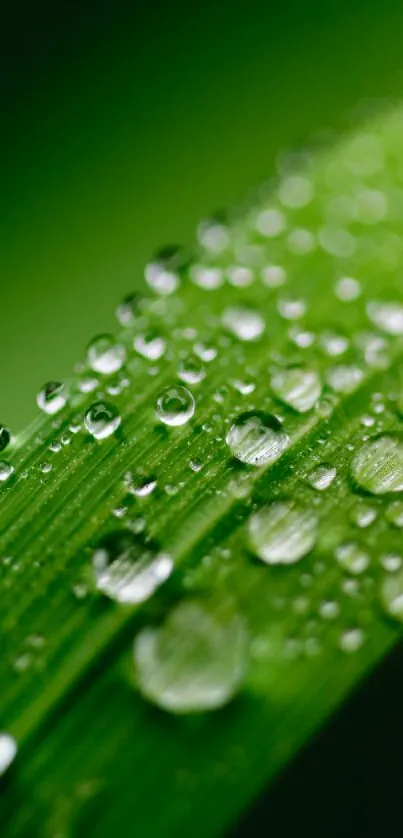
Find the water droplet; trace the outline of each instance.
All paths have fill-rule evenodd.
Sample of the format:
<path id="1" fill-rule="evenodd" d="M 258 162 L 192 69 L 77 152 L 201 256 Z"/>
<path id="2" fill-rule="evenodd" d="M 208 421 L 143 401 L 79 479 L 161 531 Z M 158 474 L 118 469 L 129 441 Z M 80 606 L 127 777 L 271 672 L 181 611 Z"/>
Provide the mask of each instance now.
<path id="1" fill-rule="evenodd" d="M 155 489 L 157 485 L 157 480 L 153 477 L 147 476 L 142 473 L 127 472 L 124 477 L 124 484 L 127 491 L 138 497 L 148 497 Z"/>
<path id="2" fill-rule="evenodd" d="M 209 219 L 201 222 L 198 226 L 197 233 L 200 244 L 208 251 L 213 254 L 219 254 L 226 250 L 229 244 L 229 232 L 227 226 L 216 219 Z"/>
<path id="3" fill-rule="evenodd" d="M 51 415 L 55 414 L 61 410 L 65 405 L 67 401 L 67 397 L 64 384 L 54 381 L 46 383 L 37 396 L 37 403 L 40 409 Z"/>
<path id="4" fill-rule="evenodd" d="M 313 510 L 294 503 L 290 501 L 277 501 L 263 508 L 251 516 L 248 525 L 249 542 L 253 552 L 263 561 L 269 564 L 291 564 L 297 562 L 312 550 L 317 540 L 318 520 Z"/>
<path id="5" fill-rule="evenodd" d="M 357 280 L 351 277 L 342 277 L 335 283 L 335 295 L 342 301 L 349 302 L 357 299 L 361 295 L 362 291 L 360 284 Z"/>
<path id="6" fill-rule="evenodd" d="M 145 601 L 169 578 L 173 569 L 173 562 L 170 556 L 158 552 L 155 548 L 133 533 L 125 530 L 117 530 L 105 536 L 94 551 L 92 559 L 97 589 L 110 598 L 122 604 L 133 604 Z"/>
<path id="7" fill-rule="evenodd" d="M 330 357 L 336 357 L 345 353 L 349 347 L 349 341 L 347 337 L 331 329 L 323 331 L 318 341 L 320 346 L 324 353 Z"/>
<path id="8" fill-rule="evenodd" d="M 363 372 L 359 367 L 344 365 L 338 365 L 329 369 L 327 375 L 327 383 L 335 392 L 346 393 L 352 392 L 361 382 L 364 376 Z"/>
<path id="9" fill-rule="evenodd" d="M 157 401 L 157 417 L 165 424 L 171 426 L 181 426 L 188 422 L 194 414 L 195 408 L 195 401 L 191 393 L 187 388 L 180 386 L 168 386 L 162 392 Z"/>
<path id="10" fill-rule="evenodd" d="M 139 354 L 148 359 L 154 361 L 160 359 L 164 354 L 166 350 L 166 342 L 164 338 L 153 330 L 150 330 L 144 333 L 136 335 L 133 342 L 133 347 Z"/>
<path id="11" fill-rule="evenodd" d="M 285 284 L 287 279 L 286 272 L 284 268 L 278 265 L 269 265 L 262 269 L 261 275 L 263 283 L 268 287 L 272 288 L 276 288 L 281 286 Z"/>
<path id="12" fill-rule="evenodd" d="M 319 607 L 319 614 L 323 619 L 327 620 L 331 620 L 335 619 L 339 616 L 340 612 L 340 606 L 338 602 L 334 601 L 323 601 Z"/>
<path id="13" fill-rule="evenodd" d="M 313 190 L 311 182 L 305 177 L 297 175 L 290 175 L 281 182 L 279 189 L 279 197 L 282 204 L 290 208 L 295 209 L 301 208 L 305 206 L 311 201 L 313 194 Z"/>
<path id="14" fill-rule="evenodd" d="M 388 554 L 384 555 L 380 558 L 380 563 L 383 568 L 389 573 L 393 573 L 397 571 L 401 568 L 402 564 L 402 560 L 401 556 L 393 553 Z"/>
<path id="15" fill-rule="evenodd" d="M 394 336 L 403 334 L 403 305 L 397 302 L 369 302 L 367 305 L 367 314 L 371 321 L 380 329 L 386 333 Z"/>
<path id="16" fill-rule="evenodd" d="M 126 296 L 118 306 L 116 310 L 116 316 L 119 322 L 123 326 L 128 327 L 134 324 L 140 313 L 141 304 L 143 299 L 139 293 L 133 293 Z"/>
<path id="17" fill-rule="evenodd" d="M 289 406 L 298 412 L 303 413 L 311 409 L 317 401 L 322 391 L 322 385 L 318 374 L 316 371 L 297 366 L 293 366 L 288 368 L 280 370 L 273 375 L 271 381 L 271 387 L 275 396 L 281 401 Z"/>
<path id="18" fill-rule="evenodd" d="M 388 203 L 386 195 L 382 191 L 371 189 L 363 189 L 358 193 L 356 200 L 356 212 L 358 219 L 361 223 L 371 225 L 379 223 L 383 219 L 387 213 L 388 207 Z"/>
<path id="19" fill-rule="evenodd" d="M 311 231 L 302 228 L 298 228 L 291 231 L 287 239 L 289 250 L 296 255 L 305 255 L 310 253 L 316 248 L 316 239 L 314 235 Z"/>
<path id="20" fill-rule="evenodd" d="M 403 501 L 396 500 L 390 503 L 386 510 L 385 517 L 391 524 L 397 528 L 403 528 Z"/>
<path id="21" fill-rule="evenodd" d="M 288 446 L 289 439 L 282 427 L 281 423 L 275 416 L 259 411 L 249 411 L 239 415 L 230 427 L 226 436 L 226 441 L 234 457 L 244 463 L 249 465 L 260 466 L 274 463 Z"/>
<path id="22" fill-rule="evenodd" d="M 308 474 L 308 483 L 314 488 L 319 491 L 324 491 L 332 484 L 336 476 L 337 472 L 335 467 L 327 463 L 320 463 Z"/>
<path id="23" fill-rule="evenodd" d="M 265 322 L 262 316 L 259 312 L 247 308 L 239 307 L 229 307 L 223 312 L 222 321 L 224 327 L 240 340 L 245 341 L 253 341 L 259 339 L 265 330 Z"/>
<path id="24" fill-rule="evenodd" d="M 354 254 L 356 246 L 356 240 L 348 231 L 341 228 L 331 227 L 323 227 L 318 234 L 318 240 L 323 250 L 333 256 L 341 258 L 346 258 Z"/>
<path id="25" fill-rule="evenodd" d="M 0 778 L 5 773 L 14 760 L 17 753 L 17 745 L 15 739 L 10 734 L 4 733 L 0 733 Z"/>
<path id="26" fill-rule="evenodd" d="M 306 312 L 306 305 L 305 300 L 297 299 L 281 298 L 277 304 L 277 308 L 280 315 L 287 320 L 296 320 L 302 318 Z"/>
<path id="27" fill-rule="evenodd" d="M 0 461 L 0 482 L 4 482 L 8 480 L 13 473 L 14 471 L 14 467 L 9 463 L 5 461 Z"/>
<path id="28" fill-rule="evenodd" d="M 254 277 L 253 271 L 249 268 L 242 265 L 236 265 L 228 268 L 227 273 L 228 281 L 232 286 L 237 287 L 246 287 L 252 284 Z"/>
<path id="29" fill-rule="evenodd" d="M 193 459 L 189 461 L 189 465 L 192 471 L 196 473 L 200 471 L 201 470 L 203 466 L 202 462 L 198 459 Z"/>
<path id="30" fill-rule="evenodd" d="M 135 639 L 134 648 L 134 658 L 139 689 L 146 698 L 158 706 L 170 712 L 181 714 L 199 712 L 216 709 L 228 703 L 238 691 L 244 678 L 247 661 L 247 635 L 242 618 L 237 613 L 218 613 L 203 603 L 195 601 L 181 602 L 169 615 L 161 626 L 143 629 Z"/>
<path id="31" fill-rule="evenodd" d="M 242 395 L 249 395 L 254 392 L 256 386 L 254 382 L 237 379 L 233 379 L 230 383 L 234 389 Z"/>
<path id="32" fill-rule="evenodd" d="M 85 415 L 84 423 L 87 430 L 95 439 L 100 440 L 104 439 L 108 437 L 117 430 L 121 422 L 121 418 L 116 407 L 108 402 L 99 401 L 92 404 L 88 409 Z"/>
<path id="33" fill-rule="evenodd" d="M 104 334 L 94 338 L 89 345 L 87 351 L 87 360 L 90 367 L 96 372 L 103 375 L 109 375 L 116 372 L 121 369 L 126 360 L 126 351 L 124 346 L 118 343 L 112 335 Z"/>
<path id="34" fill-rule="evenodd" d="M 158 294 L 165 296 L 174 293 L 179 286 L 180 280 L 180 272 L 187 263 L 188 259 L 186 252 L 183 248 L 176 246 L 167 246 L 158 252 L 153 261 L 147 264 L 145 271 L 145 276 L 147 284 Z"/>
<path id="35" fill-rule="evenodd" d="M 356 542 L 349 542 L 339 546 L 336 550 L 336 558 L 341 568 L 345 571 L 352 575 L 359 575 L 365 572 L 370 564 L 370 560 L 369 556 L 361 546 L 361 545 Z"/>
<path id="36" fill-rule="evenodd" d="M 42 473 L 46 474 L 51 472 L 53 467 L 51 463 L 47 462 L 44 462 L 40 464 L 39 468 Z"/>
<path id="37" fill-rule="evenodd" d="M 372 438 L 363 444 L 361 448 L 353 459 L 351 466 L 352 477 L 359 487 L 375 495 L 380 495 L 392 492 L 398 492 L 403 490 L 403 441 L 399 434 L 388 434 L 384 433 Z"/>
<path id="38" fill-rule="evenodd" d="M 267 209 L 260 212 L 257 216 L 255 222 L 256 228 L 261 235 L 268 238 L 275 238 L 281 234 L 284 230 L 286 225 L 286 220 L 284 214 L 280 210 L 274 209 Z"/>
<path id="39" fill-rule="evenodd" d="M 224 278 L 222 269 L 214 266 L 195 265 L 190 268 L 190 277 L 194 284 L 206 290 L 214 290 L 222 285 Z"/>
<path id="40" fill-rule="evenodd" d="M 375 520 L 377 516 L 377 510 L 367 505 L 359 505 L 352 510 L 351 517 L 352 522 L 361 529 L 364 529 L 370 526 Z"/>
<path id="41" fill-rule="evenodd" d="M 381 588 L 381 602 L 386 613 L 393 618 L 403 623 L 403 571 L 401 571 L 384 579 Z"/>
<path id="42" fill-rule="evenodd" d="M 187 384 L 198 384 L 205 378 L 206 372 L 199 358 L 193 355 L 189 355 L 180 361 L 178 372 L 178 377 Z"/>
<path id="43" fill-rule="evenodd" d="M 217 349 L 211 346 L 207 346 L 201 342 L 196 342 L 193 348 L 196 355 L 204 362 L 209 363 L 215 359 L 217 355 Z"/>
<path id="44" fill-rule="evenodd" d="M 340 637 L 339 641 L 340 649 L 347 654 L 351 654 L 356 652 L 362 647 L 365 640 L 365 635 L 361 628 L 356 628 L 345 631 Z"/>
<path id="45" fill-rule="evenodd" d="M 11 439 L 11 435 L 9 430 L 4 426 L 0 424 L 0 452 L 2 452 L 6 449 L 9 444 Z"/>

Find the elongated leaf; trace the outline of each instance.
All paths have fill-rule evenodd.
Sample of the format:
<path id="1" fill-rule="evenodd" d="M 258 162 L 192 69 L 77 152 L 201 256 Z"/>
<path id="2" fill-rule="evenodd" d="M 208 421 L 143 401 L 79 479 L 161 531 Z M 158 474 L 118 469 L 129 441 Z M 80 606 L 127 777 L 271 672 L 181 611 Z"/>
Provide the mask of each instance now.
<path id="1" fill-rule="evenodd" d="M 93 342 L 86 360 L 62 391 L 53 386 L 42 392 L 41 407 L 62 409 L 42 417 L 3 453 L 15 470 L 3 484 L 0 510 L 2 574 L 1 726 L 18 742 L 19 752 L 5 779 L 2 818 L 4 836 L 62 835 L 218 835 L 396 641 L 402 613 L 401 542 L 403 471 L 400 401 L 403 312 L 401 289 L 403 203 L 402 114 L 397 111 L 325 151 L 283 159 L 277 184 L 269 184 L 228 218 L 202 223 L 195 256 L 165 251 L 147 267 L 150 290 L 118 309 L 122 327 L 113 341 Z M 224 700 L 239 690 L 227 707 L 186 717 L 154 706 L 172 703 L 180 710 L 208 706 L 202 685 L 214 654 L 220 659 L 212 677 Z M 102 571 L 123 532 L 149 574 L 134 577 L 124 562 L 113 579 Z M 186 651 L 207 614 L 231 627 L 230 632 L 213 633 L 199 658 Z M 163 621 L 179 613 L 183 622 L 157 656 L 154 643 Z M 248 637 L 248 664 L 243 674 L 243 655 L 233 637 Z M 132 650 L 135 636 L 137 640 L 137 671 Z"/>

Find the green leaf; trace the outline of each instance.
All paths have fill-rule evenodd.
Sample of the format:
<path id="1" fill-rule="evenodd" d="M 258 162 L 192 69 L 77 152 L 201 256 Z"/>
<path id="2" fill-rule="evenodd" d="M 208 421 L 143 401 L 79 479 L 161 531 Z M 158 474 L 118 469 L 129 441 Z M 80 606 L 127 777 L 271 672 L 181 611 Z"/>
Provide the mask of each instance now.
<path id="1" fill-rule="evenodd" d="M 2 594 L 1 726 L 16 739 L 19 751 L 7 774 L 1 814 L 4 836 L 138 834 L 143 836 L 218 835 L 395 643 L 402 618 L 401 536 L 403 479 L 401 374 L 402 338 L 403 114 L 397 110 L 328 148 L 281 159 L 278 182 L 267 185 L 227 217 L 200 224 L 195 254 L 166 249 L 146 266 L 147 292 L 120 305 L 118 336 L 97 338 L 64 390 L 53 383 L 40 392 L 41 417 L 5 449 L 0 509 Z"/>

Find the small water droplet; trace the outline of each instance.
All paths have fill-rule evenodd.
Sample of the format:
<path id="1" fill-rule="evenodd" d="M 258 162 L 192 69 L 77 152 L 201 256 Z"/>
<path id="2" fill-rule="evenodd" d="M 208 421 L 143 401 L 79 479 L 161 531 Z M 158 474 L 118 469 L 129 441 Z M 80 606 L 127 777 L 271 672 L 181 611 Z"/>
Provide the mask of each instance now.
<path id="1" fill-rule="evenodd" d="M 195 400 L 191 393 L 187 388 L 180 386 L 168 386 L 162 392 L 157 401 L 157 405 L 156 409 L 158 418 L 165 424 L 171 426 L 180 426 L 185 424 L 191 419 L 194 414 L 195 408 Z"/>
<path id="2" fill-rule="evenodd" d="M 309 474 L 307 479 L 309 484 L 318 491 L 325 491 L 333 482 L 337 473 L 336 468 L 328 463 L 319 463 Z"/>
<path id="3" fill-rule="evenodd" d="M 309 411 L 315 405 L 322 391 L 322 385 L 318 374 L 316 371 L 297 366 L 293 366 L 285 369 L 281 369 L 272 376 L 271 383 L 271 387 L 274 394 L 278 399 L 296 411 L 302 413 Z"/>
<path id="4" fill-rule="evenodd" d="M 403 334 L 403 304 L 396 302 L 369 302 L 367 305 L 367 314 L 371 321 L 380 329 L 386 333 L 394 336 Z"/>
<path id="5" fill-rule="evenodd" d="M 295 230 L 291 230 L 287 238 L 288 247 L 290 251 L 298 256 L 303 256 L 313 251 L 316 246 L 316 238 L 310 230 L 304 230 L 303 227 L 299 227 Z"/>
<path id="6" fill-rule="evenodd" d="M 133 604 L 145 601 L 169 578 L 173 569 L 173 562 L 170 556 L 158 552 L 156 548 L 128 530 L 117 530 L 105 536 L 94 551 L 92 559 L 97 589 L 110 598 L 122 604 Z"/>
<path id="7" fill-rule="evenodd" d="M 196 473 L 200 471 L 201 470 L 203 466 L 202 462 L 198 459 L 193 459 L 189 461 L 189 465 L 192 471 Z"/>
<path id="8" fill-rule="evenodd" d="M 403 490 L 403 441 L 400 435 L 384 433 L 365 442 L 352 460 L 351 469 L 352 476 L 356 484 L 361 488 L 372 494 L 379 495 Z"/>
<path id="9" fill-rule="evenodd" d="M 335 283 L 335 295 L 342 301 L 349 302 L 357 299 L 361 295 L 362 291 L 360 283 L 355 279 L 351 277 L 342 277 Z"/>
<path id="10" fill-rule="evenodd" d="M 58 412 L 64 407 L 67 401 L 67 397 L 64 384 L 52 381 L 45 384 L 38 394 L 37 397 L 37 403 L 40 409 L 50 415 L 56 414 Z"/>
<path id="11" fill-rule="evenodd" d="M 138 497 L 149 497 L 155 489 L 157 485 L 157 481 L 154 477 L 146 476 L 145 474 L 141 473 L 126 472 L 124 479 L 124 484 L 127 491 L 132 494 Z"/>
<path id="12" fill-rule="evenodd" d="M 403 623 L 403 571 L 386 577 L 383 581 L 380 594 L 383 607 L 387 615 Z"/>
<path id="13" fill-rule="evenodd" d="M 206 266 L 198 264 L 191 267 L 190 270 L 190 277 L 194 284 L 206 290 L 214 290 L 221 286 L 224 280 L 223 272 L 221 268 L 210 266 Z"/>
<path id="14" fill-rule="evenodd" d="M 143 299 L 139 293 L 131 293 L 133 294 L 126 295 L 116 309 L 116 315 L 117 319 L 122 326 L 127 327 L 132 326 L 135 322 L 140 313 L 141 305 Z"/>
<path id="15" fill-rule="evenodd" d="M 317 540 L 318 520 L 313 510 L 294 503 L 290 501 L 277 501 L 253 514 L 249 520 L 248 527 L 249 542 L 253 552 L 263 561 L 269 564 L 291 564 L 297 562 L 312 550 Z"/>
<path id="16" fill-rule="evenodd" d="M 338 365 L 329 369 L 327 375 L 327 383 L 335 392 L 346 393 L 352 392 L 361 382 L 364 376 L 363 371 L 358 367 L 346 365 Z"/>
<path id="17" fill-rule="evenodd" d="M 352 654 L 359 650 L 363 646 L 365 639 L 365 635 L 362 629 L 358 628 L 354 628 L 346 631 L 341 635 L 339 641 L 340 649 L 344 652 L 348 654 Z"/>
<path id="18" fill-rule="evenodd" d="M 269 208 L 262 211 L 258 214 L 255 220 L 256 230 L 263 236 L 269 238 L 277 238 L 284 230 L 286 225 L 286 221 L 284 213 L 276 209 Z"/>
<path id="19" fill-rule="evenodd" d="M 124 346 L 116 342 L 115 338 L 112 335 L 104 334 L 94 338 L 89 345 L 87 351 L 87 360 L 90 367 L 96 372 L 103 375 L 109 375 L 116 372 L 121 369 L 126 360 L 126 351 Z"/>
<path id="20" fill-rule="evenodd" d="M 241 341 L 253 341 L 259 339 L 263 333 L 265 328 L 265 321 L 260 313 L 251 309 L 240 307 L 228 307 L 224 312 L 222 318 L 222 322 L 225 328 Z"/>
<path id="21" fill-rule="evenodd" d="M 147 284 L 158 294 L 164 296 L 173 294 L 179 286 L 180 280 L 180 272 L 189 260 L 185 250 L 182 247 L 173 245 L 165 247 L 158 252 L 155 257 L 145 268 L 145 276 Z"/>
<path id="22" fill-rule="evenodd" d="M 280 184 L 279 191 L 279 197 L 282 204 L 293 209 L 298 209 L 304 207 L 312 200 L 313 192 L 313 188 L 311 182 L 305 177 L 298 175 L 290 175 L 283 180 Z"/>
<path id="23" fill-rule="evenodd" d="M 193 355 L 189 355 L 180 361 L 178 372 L 178 377 L 187 384 L 198 384 L 205 378 L 206 372 L 199 358 Z"/>
<path id="24" fill-rule="evenodd" d="M 372 507 L 364 504 L 360 504 L 352 510 L 351 515 L 351 519 L 353 523 L 361 529 L 364 529 L 370 526 L 376 519 L 377 515 L 377 511 Z"/>
<path id="25" fill-rule="evenodd" d="M 263 268 L 261 274 L 262 280 L 265 285 L 270 288 L 277 288 L 285 284 L 287 279 L 286 271 L 282 266 L 276 265 L 268 265 Z"/>
<path id="26" fill-rule="evenodd" d="M 121 422 L 121 418 L 116 407 L 108 402 L 99 401 L 92 404 L 88 409 L 85 415 L 84 423 L 87 430 L 95 439 L 100 440 L 107 438 L 117 430 Z"/>
<path id="27" fill-rule="evenodd" d="M 277 310 L 282 317 L 288 320 L 297 320 L 303 317 L 306 312 L 306 305 L 305 301 L 301 299 L 281 298 L 277 304 Z"/>
<path id="28" fill-rule="evenodd" d="M 389 573 L 393 573 L 397 571 L 401 568 L 402 564 L 402 560 L 401 556 L 393 553 L 391 553 L 381 556 L 380 561 L 381 566 Z"/>
<path id="29" fill-rule="evenodd" d="M 51 463 L 47 462 L 42 462 L 39 467 L 40 471 L 44 474 L 50 473 L 51 472 L 53 467 Z"/>
<path id="30" fill-rule="evenodd" d="M 229 244 L 229 232 L 225 224 L 216 219 L 208 219 L 199 223 L 197 230 L 197 234 L 200 244 L 209 252 L 216 255 L 225 251 Z"/>
<path id="31" fill-rule="evenodd" d="M 370 563 L 370 559 L 368 553 L 356 542 L 349 542 L 339 546 L 336 550 L 336 558 L 338 563 L 342 569 L 352 575 L 360 575 L 366 571 Z"/>
<path id="32" fill-rule="evenodd" d="M 0 424 L 0 452 L 3 452 L 8 446 L 10 442 L 11 438 L 11 434 L 8 428 L 7 428 L 3 425 Z"/>
<path id="33" fill-rule="evenodd" d="M 17 745 L 15 739 L 10 734 L 2 732 L 0 735 L 0 777 L 5 773 L 15 759 L 17 752 Z"/>
<path id="34" fill-rule="evenodd" d="M 244 463 L 249 465 L 260 466 L 274 463 L 288 446 L 289 438 L 283 429 L 280 421 L 273 415 L 259 411 L 249 411 L 239 415 L 231 425 L 226 436 L 226 441 L 234 457 Z"/>
<path id="35" fill-rule="evenodd" d="M 252 284 L 254 279 L 254 275 L 252 270 L 248 267 L 241 265 L 235 265 L 228 268 L 227 273 L 228 281 L 232 286 L 237 287 L 246 287 Z"/>
<path id="36" fill-rule="evenodd" d="M 236 613 L 219 613 L 204 603 L 196 601 L 187 601 L 179 604 L 168 616 L 161 626 L 142 629 L 134 641 L 134 659 L 139 689 L 147 699 L 167 711 L 180 714 L 193 713 L 216 709 L 228 703 L 238 691 L 244 678 L 247 662 L 247 634 L 242 618 Z"/>
<path id="37" fill-rule="evenodd" d="M 403 501 L 396 500 L 390 503 L 387 508 L 385 514 L 386 519 L 394 526 L 397 528 L 403 528 Z"/>
<path id="38" fill-rule="evenodd" d="M 319 610 L 319 614 L 323 619 L 327 620 L 331 620 L 335 619 L 339 616 L 340 612 L 340 606 L 338 602 L 328 600 L 330 601 L 324 601 L 320 603 Z"/>
<path id="39" fill-rule="evenodd" d="M 207 346 L 201 342 L 196 342 L 193 348 L 196 355 L 204 362 L 209 363 L 215 359 L 217 355 L 217 349 L 211 346 Z"/>
<path id="40" fill-rule="evenodd" d="M 345 353 L 349 347 L 349 341 L 347 337 L 331 329 L 327 329 L 322 332 L 318 342 L 324 353 L 330 357 L 337 357 Z"/>
<path id="41" fill-rule="evenodd" d="M 164 354 L 166 350 L 166 342 L 164 338 L 153 330 L 151 329 L 144 333 L 136 335 L 133 342 L 133 347 L 140 355 L 149 360 L 155 361 L 161 358 Z"/>
<path id="42" fill-rule="evenodd" d="M 4 482 L 8 480 L 13 473 L 14 471 L 14 467 L 9 463 L 5 461 L 0 461 L 0 482 Z"/>

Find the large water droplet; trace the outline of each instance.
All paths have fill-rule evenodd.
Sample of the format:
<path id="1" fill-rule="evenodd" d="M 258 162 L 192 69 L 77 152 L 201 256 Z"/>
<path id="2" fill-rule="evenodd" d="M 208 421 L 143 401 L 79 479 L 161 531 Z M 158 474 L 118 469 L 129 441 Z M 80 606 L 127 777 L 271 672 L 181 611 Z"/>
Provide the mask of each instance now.
<path id="1" fill-rule="evenodd" d="M 245 341 L 253 341 L 259 339 L 263 333 L 265 328 L 265 321 L 260 313 L 251 309 L 240 307 L 229 307 L 223 312 L 222 320 L 224 327 L 240 340 Z"/>
<path id="2" fill-rule="evenodd" d="M 163 709 L 178 714 L 193 713 L 216 709 L 228 703 L 239 689 L 245 674 L 247 659 L 247 635 L 243 621 L 238 614 L 215 612 L 204 603 L 196 601 L 182 602 L 169 614 L 165 622 L 159 627 L 143 629 L 137 637 L 134 646 L 134 657 L 139 689 L 146 698 Z"/>
<path id="3" fill-rule="evenodd" d="M 403 304 L 396 302 L 369 302 L 367 305 L 367 313 L 372 322 L 380 329 L 386 333 L 392 335 L 403 335 Z"/>
<path id="4" fill-rule="evenodd" d="M 351 468 L 352 476 L 359 487 L 375 495 L 381 495 L 386 493 L 403 491 L 403 440 L 399 434 L 389 434 L 385 433 L 371 439 L 364 443 L 352 461 Z"/>
<path id="5" fill-rule="evenodd" d="M 94 338 L 89 345 L 87 351 L 87 360 L 89 365 L 94 371 L 103 375 L 109 375 L 118 371 L 122 367 L 126 360 L 126 351 L 124 346 L 118 343 L 112 335 L 104 334 Z"/>
<path id="6" fill-rule="evenodd" d="M 104 537 L 94 551 L 92 559 L 97 589 L 110 598 L 120 603 L 127 604 L 133 604 L 145 601 L 169 578 L 173 569 L 173 561 L 169 555 L 157 552 L 156 548 L 144 541 L 140 536 L 124 530 L 117 530 Z"/>
<path id="7" fill-rule="evenodd" d="M 65 405 L 67 401 L 67 396 L 65 390 L 64 384 L 52 381 L 45 384 L 38 394 L 37 397 L 37 403 L 40 409 L 48 414 L 52 415 L 60 411 Z"/>
<path id="8" fill-rule="evenodd" d="M 234 457 L 246 464 L 257 466 L 261 466 L 274 463 L 288 446 L 289 438 L 283 429 L 281 423 L 275 416 L 259 411 L 249 411 L 239 415 L 230 427 L 226 436 L 226 441 Z"/>
<path id="9" fill-rule="evenodd" d="M 286 369 L 281 369 L 274 374 L 271 380 L 271 387 L 275 396 L 281 401 L 300 413 L 310 410 L 316 403 L 322 391 L 322 385 L 318 374 L 315 370 L 310 370 L 297 366 L 293 366 Z"/>
<path id="10" fill-rule="evenodd" d="M 313 510 L 287 500 L 274 502 L 268 506 L 263 508 L 251 516 L 248 526 L 249 541 L 253 552 L 263 561 L 269 564 L 293 564 L 309 553 L 316 543 L 318 530 L 318 519 Z"/>
<path id="11" fill-rule="evenodd" d="M 5 427 L 6 426 L 0 424 L 0 452 L 2 452 L 6 449 L 10 442 L 11 436 L 9 429 Z"/>
<path id="12" fill-rule="evenodd" d="M 341 568 L 350 574 L 355 575 L 360 575 L 368 568 L 370 561 L 368 553 L 356 542 L 349 542 L 339 546 L 336 550 L 336 558 Z"/>
<path id="13" fill-rule="evenodd" d="M 95 439 L 100 440 L 108 437 L 117 430 L 121 422 L 121 418 L 116 407 L 108 402 L 99 401 L 92 404 L 88 409 L 85 415 L 84 423 L 87 430 Z"/>
<path id="14" fill-rule="evenodd" d="M 5 773 L 15 758 L 17 751 L 17 745 L 15 740 L 9 733 L 0 733 L 0 778 Z"/>
<path id="15" fill-rule="evenodd" d="M 191 393 L 187 388 L 180 386 L 168 386 L 162 392 L 157 401 L 157 417 L 165 424 L 171 426 L 180 426 L 185 424 L 191 419 L 194 414 L 195 408 L 195 401 Z"/>

